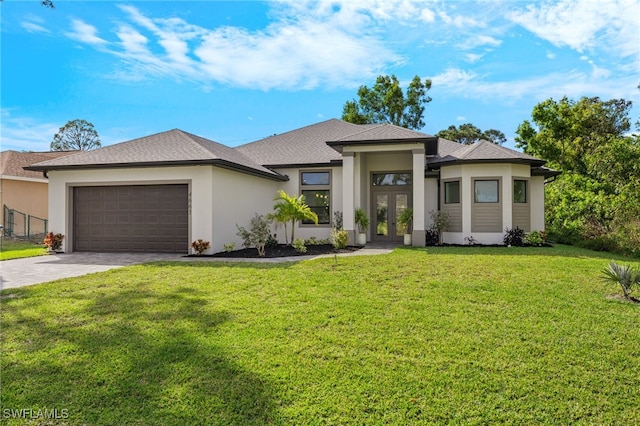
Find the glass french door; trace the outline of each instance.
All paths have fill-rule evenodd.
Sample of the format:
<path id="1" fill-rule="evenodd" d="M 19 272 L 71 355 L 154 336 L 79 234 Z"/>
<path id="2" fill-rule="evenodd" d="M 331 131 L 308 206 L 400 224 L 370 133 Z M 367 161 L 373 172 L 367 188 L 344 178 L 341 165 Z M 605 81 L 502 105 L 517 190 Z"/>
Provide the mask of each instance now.
<path id="1" fill-rule="evenodd" d="M 406 231 L 404 226 L 397 224 L 397 219 L 404 210 L 410 207 L 410 191 L 376 191 L 372 193 L 373 227 L 373 237 L 374 241 L 383 242 L 401 242 Z"/>

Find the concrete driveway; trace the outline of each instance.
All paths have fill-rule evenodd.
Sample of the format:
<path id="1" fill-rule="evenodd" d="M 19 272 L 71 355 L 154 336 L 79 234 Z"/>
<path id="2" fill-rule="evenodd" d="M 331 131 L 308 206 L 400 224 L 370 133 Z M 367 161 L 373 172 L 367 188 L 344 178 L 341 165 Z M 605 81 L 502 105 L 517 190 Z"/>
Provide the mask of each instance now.
<path id="1" fill-rule="evenodd" d="M 96 272 L 100 272 L 124 266 L 162 260 L 180 260 L 185 259 L 179 254 L 120 253 L 69 253 L 8 260 L 0 262 L 0 289 L 16 288 L 55 280 L 70 277 L 80 276 Z"/>

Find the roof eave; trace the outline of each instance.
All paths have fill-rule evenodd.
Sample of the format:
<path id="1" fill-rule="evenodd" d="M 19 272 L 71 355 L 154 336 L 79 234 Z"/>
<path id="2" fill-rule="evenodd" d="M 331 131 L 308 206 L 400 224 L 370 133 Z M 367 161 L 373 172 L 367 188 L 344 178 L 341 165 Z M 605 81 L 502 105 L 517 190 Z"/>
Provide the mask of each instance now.
<path id="1" fill-rule="evenodd" d="M 86 164 L 64 165 L 35 165 L 23 167 L 26 170 L 47 172 L 55 170 L 85 170 L 108 169 L 114 169 L 138 167 L 168 167 L 203 165 L 211 165 L 242 172 L 279 181 L 286 181 L 288 178 L 275 172 L 271 173 L 219 159 L 207 159 L 203 160 L 164 161 L 148 162 L 107 163 L 103 164 Z"/>
<path id="2" fill-rule="evenodd" d="M 489 164 L 493 163 L 510 164 L 527 164 L 533 167 L 539 167 L 547 163 L 543 160 L 521 159 L 514 158 L 512 159 L 478 159 L 470 160 L 458 159 L 447 161 L 436 161 L 428 163 L 427 166 L 429 168 L 439 168 L 439 167 L 456 165 L 465 164 Z"/>
<path id="3" fill-rule="evenodd" d="M 326 144 L 338 152 L 342 153 L 344 146 L 377 145 L 389 145 L 405 143 L 406 144 L 420 144 L 424 145 L 426 151 L 428 151 L 427 147 L 428 143 L 433 143 L 437 144 L 439 138 L 435 137 L 425 137 L 417 138 L 379 139 L 361 140 L 349 141 L 327 141 Z"/>

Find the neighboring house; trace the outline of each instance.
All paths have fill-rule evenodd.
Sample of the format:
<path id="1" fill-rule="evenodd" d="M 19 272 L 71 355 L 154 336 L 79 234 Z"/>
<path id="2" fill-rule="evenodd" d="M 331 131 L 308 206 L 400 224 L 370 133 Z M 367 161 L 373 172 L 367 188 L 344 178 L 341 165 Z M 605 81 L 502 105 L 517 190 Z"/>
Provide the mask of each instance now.
<path id="1" fill-rule="evenodd" d="M 544 161 L 485 141 L 468 146 L 389 124 L 357 125 L 333 119 L 234 148 L 228 147 L 177 129 L 32 165 L 27 169 L 48 173 L 50 201 L 49 209 L 50 229 L 65 234 L 65 251 L 158 251 L 187 252 L 189 242 L 201 238 L 212 242 L 211 252 L 222 251 L 225 243 L 235 242 L 240 245 L 236 224 L 246 227 L 255 213 L 271 213 L 277 190 L 305 195 L 307 203 L 319 215 L 319 225 L 299 223 L 295 234 L 300 237 L 329 238 L 334 212 L 343 211 L 345 229 L 350 233 L 351 242 L 355 241 L 354 210 L 359 207 L 368 212 L 371 222 L 368 232 L 368 242 L 402 242 L 403 231 L 396 226 L 396 217 L 404 208 L 413 207 L 413 246 L 425 245 L 425 231 L 431 224 L 429 211 L 442 210 L 450 212 L 451 226 L 444 236 L 446 243 L 464 243 L 464 238 L 471 235 L 481 243 L 501 243 L 505 229 L 517 226 L 527 231 L 544 229 L 544 180 L 558 173 L 544 167 Z M 284 241 L 284 229 L 276 229 L 279 240 Z"/>
<path id="2" fill-rule="evenodd" d="M 44 219 L 48 218 L 48 179 L 40 172 L 22 169 L 24 167 L 35 163 L 62 157 L 72 152 L 21 152 L 8 150 L 0 153 L 0 204 L 3 208 L 2 223 L 6 226 L 8 218 L 5 217 L 5 206 L 10 209 L 16 210 L 22 213 Z"/>

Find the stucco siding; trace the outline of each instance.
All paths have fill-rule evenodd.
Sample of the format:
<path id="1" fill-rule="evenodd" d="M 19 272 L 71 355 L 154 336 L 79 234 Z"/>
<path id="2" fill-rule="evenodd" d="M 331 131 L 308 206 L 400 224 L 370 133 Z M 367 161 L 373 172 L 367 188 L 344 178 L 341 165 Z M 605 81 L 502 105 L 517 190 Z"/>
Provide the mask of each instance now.
<path id="1" fill-rule="evenodd" d="M 0 208 L 4 205 L 8 207 L 30 215 L 45 219 L 48 217 L 48 185 L 47 183 L 8 179 L 0 179 Z"/>

